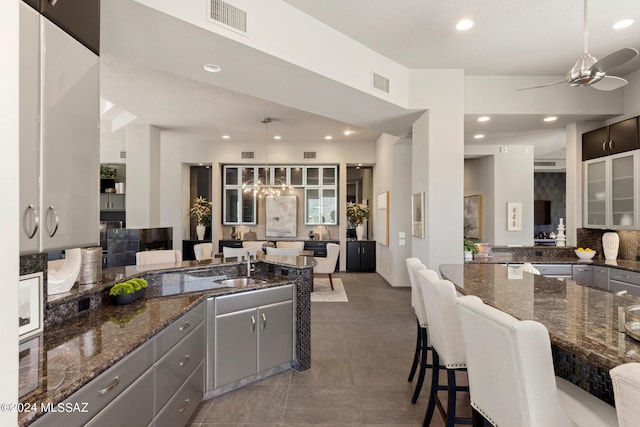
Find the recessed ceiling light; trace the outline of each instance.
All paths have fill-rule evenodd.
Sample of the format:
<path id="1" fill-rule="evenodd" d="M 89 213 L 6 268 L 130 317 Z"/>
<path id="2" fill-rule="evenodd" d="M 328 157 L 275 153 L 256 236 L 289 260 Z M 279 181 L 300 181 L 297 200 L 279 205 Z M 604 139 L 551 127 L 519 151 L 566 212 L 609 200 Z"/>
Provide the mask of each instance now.
<path id="1" fill-rule="evenodd" d="M 203 67 L 204 70 L 211 73 L 216 73 L 221 71 L 221 67 L 215 64 L 205 64 Z"/>
<path id="2" fill-rule="evenodd" d="M 326 140 L 332 140 L 332 136 L 328 135 L 323 138 Z"/>
<path id="3" fill-rule="evenodd" d="M 634 23 L 634 20 L 632 19 L 623 19 L 613 24 L 612 28 L 617 30 L 626 28 L 630 26 Z"/>
<path id="4" fill-rule="evenodd" d="M 473 27 L 474 23 L 472 20 L 466 18 L 461 20 L 456 24 L 456 29 L 459 31 L 464 31 L 468 30 Z"/>
<path id="5" fill-rule="evenodd" d="M 553 122 L 557 120 L 557 117 L 555 116 L 548 116 L 550 117 L 546 117 L 542 120 L 545 122 Z"/>
<path id="6" fill-rule="evenodd" d="M 362 163 L 358 163 L 357 166 L 359 166 L 359 167 L 363 165 Z"/>
<path id="7" fill-rule="evenodd" d="M 478 122 L 486 122 L 490 120 L 490 117 L 488 116 L 482 116 L 477 119 Z"/>
<path id="8" fill-rule="evenodd" d="M 482 139 L 486 136 L 483 134 L 477 134 L 473 136 L 475 137 L 473 138 L 478 139 Z"/>
<path id="9" fill-rule="evenodd" d="M 345 130 L 344 133 L 345 136 L 348 136 L 354 132 L 350 130 Z"/>
<path id="10" fill-rule="evenodd" d="M 230 136 L 228 135 L 222 135 L 222 138 L 225 139 L 230 139 Z"/>
<path id="11" fill-rule="evenodd" d="M 280 140 L 281 138 L 281 136 L 280 135 L 276 135 L 272 138 L 275 140 Z"/>
<path id="12" fill-rule="evenodd" d="M 200 161 L 199 166 L 203 166 L 205 164 L 201 162 Z"/>

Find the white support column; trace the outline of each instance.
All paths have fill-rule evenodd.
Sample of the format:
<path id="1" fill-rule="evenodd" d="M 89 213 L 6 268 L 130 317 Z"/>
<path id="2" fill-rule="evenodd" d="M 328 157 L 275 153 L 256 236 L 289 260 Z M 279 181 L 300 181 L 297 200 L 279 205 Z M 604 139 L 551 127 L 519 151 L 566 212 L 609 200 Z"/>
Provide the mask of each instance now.
<path id="1" fill-rule="evenodd" d="M 160 226 L 160 132 L 157 127 L 145 125 L 130 125 L 126 127 L 127 175 L 126 202 L 127 228 L 143 228 Z"/>

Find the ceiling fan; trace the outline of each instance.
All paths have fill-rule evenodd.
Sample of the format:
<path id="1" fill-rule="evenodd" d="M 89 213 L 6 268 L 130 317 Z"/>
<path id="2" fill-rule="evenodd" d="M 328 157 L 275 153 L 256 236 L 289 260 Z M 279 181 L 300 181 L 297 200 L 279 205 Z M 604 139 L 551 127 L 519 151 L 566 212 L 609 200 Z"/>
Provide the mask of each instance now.
<path id="1" fill-rule="evenodd" d="M 587 4 L 587 0 L 584 0 L 584 30 L 583 34 L 584 46 L 584 52 L 582 56 L 568 72 L 565 80 L 548 84 L 518 89 L 519 90 L 526 90 L 552 86 L 560 84 L 567 83 L 572 87 L 580 87 L 591 86 L 598 90 L 609 91 L 614 90 L 624 86 L 629 83 L 626 79 L 606 74 L 610 71 L 630 61 L 638 55 L 638 51 L 632 48 L 623 48 L 610 54 L 599 60 L 592 56 L 588 51 Z"/>

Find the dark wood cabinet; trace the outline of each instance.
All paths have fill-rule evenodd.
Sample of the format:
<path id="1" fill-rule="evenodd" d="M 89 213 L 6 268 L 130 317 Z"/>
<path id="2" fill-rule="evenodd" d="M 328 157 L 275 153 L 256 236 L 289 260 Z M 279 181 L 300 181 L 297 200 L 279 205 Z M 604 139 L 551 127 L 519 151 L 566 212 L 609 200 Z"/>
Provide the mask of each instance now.
<path id="1" fill-rule="evenodd" d="M 608 126 L 584 133 L 582 136 L 582 161 L 587 160 L 638 149 L 640 145 L 638 127 L 638 117 L 634 117 Z"/>
<path id="2" fill-rule="evenodd" d="M 219 253 L 223 253 L 223 247 L 240 248 L 242 248 L 242 240 L 220 240 L 219 243 Z"/>
<path id="3" fill-rule="evenodd" d="M 65 0 L 63 1 L 40 1 L 40 12 L 52 22 L 62 29 L 97 55 L 99 55 L 100 33 L 100 0 Z"/>
<path id="4" fill-rule="evenodd" d="M 375 272 L 376 268 L 376 241 L 347 241 L 347 260 L 346 271 Z"/>

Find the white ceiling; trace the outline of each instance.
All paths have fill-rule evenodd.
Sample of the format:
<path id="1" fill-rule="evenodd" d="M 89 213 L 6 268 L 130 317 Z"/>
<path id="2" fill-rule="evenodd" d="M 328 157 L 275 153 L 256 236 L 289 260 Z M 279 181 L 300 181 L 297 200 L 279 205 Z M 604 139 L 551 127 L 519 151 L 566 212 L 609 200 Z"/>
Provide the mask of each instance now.
<path id="1" fill-rule="evenodd" d="M 266 116 L 278 119 L 267 128 L 269 135 L 281 134 L 284 139 L 321 143 L 329 133 L 338 141 L 375 140 L 381 131 L 403 136 L 420 112 L 409 111 L 365 97 L 355 91 L 341 102 L 332 95 L 332 87 L 317 76 L 298 76 L 294 81 L 281 74 L 279 79 L 269 79 L 269 68 L 284 67 L 275 59 L 143 6 L 131 0 L 102 1 L 101 66 L 101 95 L 117 105 L 102 125 L 103 131 L 110 129 L 114 111 L 126 110 L 138 117 L 137 121 L 155 125 L 164 130 L 181 133 L 190 138 L 217 141 L 226 133 L 239 141 L 259 141 L 265 138 L 265 127 L 257 121 Z M 582 0 L 455 0 L 426 2 L 413 0 L 353 0 L 331 1 L 283 0 L 291 5 L 397 62 L 411 68 L 463 68 L 466 75 L 502 75 L 563 76 L 582 53 Z M 623 47 L 640 48 L 640 0 L 590 0 L 589 52 L 598 58 Z M 502 116 L 482 125 L 482 132 L 490 136 L 543 132 L 577 120 L 605 120 L 600 116 L 565 116 L 551 124 L 542 123 L 541 116 Z M 240 93 L 245 86 L 254 94 L 268 91 L 265 85 L 288 96 L 313 97 L 327 101 L 323 117 Z M 233 58 L 234 72 L 221 73 L 216 77 L 227 90 L 214 85 L 191 71 L 206 63 L 215 44 L 215 56 Z M 465 141 L 473 141 L 472 135 L 478 132 L 477 115 L 465 118 Z M 455 22 L 464 17 L 472 18 L 476 25 L 465 34 L 454 31 Z M 611 29 L 612 23 L 624 17 L 637 20 L 631 28 L 617 32 Z M 640 58 L 636 59 L 614 74 L 623 75 L 640 68 Z M 346 138 L 342 132 L 348 129 L 356 132 Z"/>

